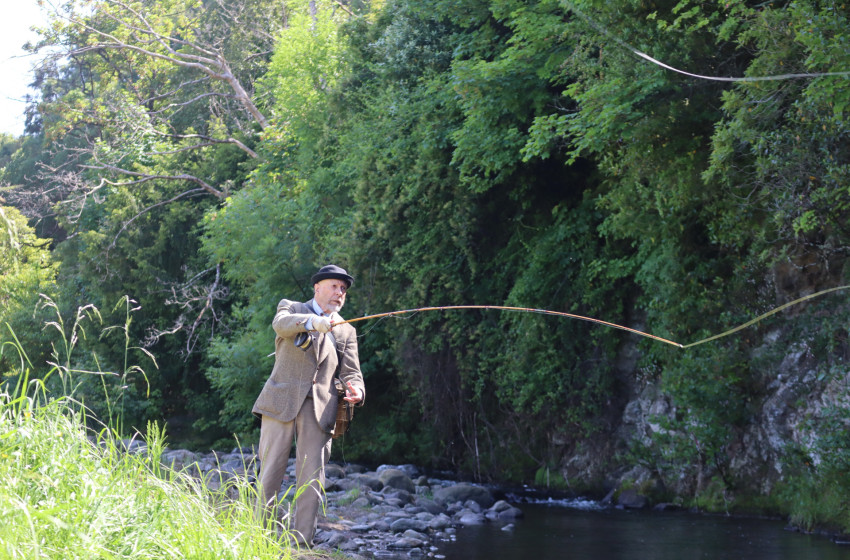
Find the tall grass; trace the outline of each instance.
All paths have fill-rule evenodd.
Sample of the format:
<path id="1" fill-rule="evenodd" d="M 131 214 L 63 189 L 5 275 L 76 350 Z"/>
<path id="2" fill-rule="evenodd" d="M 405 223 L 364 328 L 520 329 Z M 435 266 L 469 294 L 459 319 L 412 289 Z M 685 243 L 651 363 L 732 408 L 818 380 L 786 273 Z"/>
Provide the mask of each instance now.
<path id="1" fill-rule="evenodd" d="M 209 559 L 288 559 L 292 556 L 286 531 L 280 534 L 272 525 L 262 526 L 254 516 L 255 491 L 245 478 L 231 479 L 215 492 L 190 475 L 160 467 L 165 435 L 155 425 L 148 427 L 145 453 L 128 453 L 117 431 L 108 425 L 92 429 L 92 420 L 85 408 L 70 395 L 49 398 L 43 379 L 56 370 L 61 376 L 69 373 L 54 361 L 52 370 L 38 379 L 30 379 L 31 367 L 21 347 L 14 342 L 6 342 L 0 351 L 18 350 L 22 368 L 15 382 L 0 385 L 0 558 L 5 559 Z M 65 340 L 66 349 L 74 342 Z"/>

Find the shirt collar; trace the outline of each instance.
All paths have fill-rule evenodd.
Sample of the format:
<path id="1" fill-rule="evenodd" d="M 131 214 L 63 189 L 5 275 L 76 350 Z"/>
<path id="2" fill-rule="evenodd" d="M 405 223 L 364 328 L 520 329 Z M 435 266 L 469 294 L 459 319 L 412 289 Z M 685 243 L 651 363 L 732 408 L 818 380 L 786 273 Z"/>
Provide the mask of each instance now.
<path id="1" fill-rule="evenodd" d="M 323 311 L 314 298 L 312 301 L 312 306 L 315 313 L 320 316 L 324 316 L 325 315 Z"/>

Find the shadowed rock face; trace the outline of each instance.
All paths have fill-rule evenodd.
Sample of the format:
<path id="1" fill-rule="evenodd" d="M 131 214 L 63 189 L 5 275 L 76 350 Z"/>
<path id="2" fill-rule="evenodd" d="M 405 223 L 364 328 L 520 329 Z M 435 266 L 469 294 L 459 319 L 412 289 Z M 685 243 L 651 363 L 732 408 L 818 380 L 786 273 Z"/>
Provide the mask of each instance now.
<path id="1" fill-rule="evenodd" d="M 560 460 L 558 472 L 567 480 L 579 487 L 596 489 L 599 494 L 610 492 L 608 502 L 616 506 L 612 497 L 627 489 L 633 489 L 650 500 L 666 500 L 673 496 L 691 497 L 701 492 L 718 476 L 735 481 L 736 488 L 768 496 L 785 474 L 789 446 L 797 445 L 810 450 L 816 447 L 817 434 L 811 429 L 812 423 L 828 414 L 830 409 L 846 406 L 846 386 L 850 377 L 845 368 L 830 368 L 830 356 L 821 355 L 804 339 L 785 343 L 790 337 L 785 325 L 754 333 L 758 341 L 749 351 L 747 375 L 747 406 L 746 421 L 734 427 L 731 440 L 723 450 L 724 470 L 721 474 L 710 459 L 702 465 L 684 465 L 680 472 L 667 471 L 662 479 L 651 465 L 624 464 L 623 459 L 635 448 L 657 449 L 666 436 L 688 441 L 689 433 L 669 431 L 665 426 L 677 425 L 686 431 L 689 411 L 681 408 L 663 391 L 661 379 L 637 376 L 632 344 L 624 344 L 618 364 L 620 392 L 612 397 L 607 431 L 601 436 L 576 446 L 565 446 Z M 821 278 L 797 278 L 792 286 L 786 272 L 778 270 L 777 289 L 777 303 L 788 302 L 792 293 L 798 296 L 822 288 Z M 817 464 L 819 457 L 812 451 L 812 461 Z M 784 313 L 800 312 L 795 307 Z"/>

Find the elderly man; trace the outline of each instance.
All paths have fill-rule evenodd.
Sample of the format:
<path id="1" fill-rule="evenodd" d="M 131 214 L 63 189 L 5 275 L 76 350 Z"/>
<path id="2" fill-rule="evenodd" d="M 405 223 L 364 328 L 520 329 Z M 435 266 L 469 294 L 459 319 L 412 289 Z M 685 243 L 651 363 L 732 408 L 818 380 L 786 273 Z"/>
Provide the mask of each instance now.
<path id="1" fill-rule="evenodd" d="M 290 520 L 289 528 L 299 546 L 312 547 L 324 478 L 324 467 L 329 458 L 338 402 L 334 379 L 337 375 L 346 387 L 345 401 L 362 404 L 366 394 L 359 362 L 356 331 L 350 324 L 333 324 L 343 320 L 338 314 L 344 304 L 347 291 L 353 284 L 353 277 L 337 265 L 326 265 L 313 275 L 314 298 L 304 304 L 284 299 L 279 302 L 272 326 L 275 332 L 275 362 L 271 373 L 253 407 L 253 413 L 262 418 L 258 456 L 260 460 L 258 511 L 264 516 L 271 512 L 282 484 L 294 438 L 296 442 L 296 493 L 294 519 Z"/>

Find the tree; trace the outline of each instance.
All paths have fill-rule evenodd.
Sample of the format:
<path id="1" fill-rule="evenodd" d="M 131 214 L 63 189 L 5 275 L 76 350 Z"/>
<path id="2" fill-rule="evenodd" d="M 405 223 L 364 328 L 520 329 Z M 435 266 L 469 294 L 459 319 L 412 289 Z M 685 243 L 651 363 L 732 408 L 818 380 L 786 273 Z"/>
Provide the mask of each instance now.
<path id="1" fill-rule="evenodd" d="M 264 0 L 224 1 L 126 2 L 119 0 L 65 2 L 51 14 L 52 20 L 32 50 L 44 56 L 34 85 L 40 92 L 37 115 L 32 112 L 24 148 L 12 160 L 5 178 L 16 185 L 7 197 L 30 218 L 43 223 L 55 217 L 62 229 L 55 232 L 56 254 L 62 266 L 60 307 L 72 306 L 84 301 L 108 310 L 124 295 L 136 299 L 142 307 L 132 324 L 132 335 L 179 359 L 165 361 L 152 386 L 153 401 L 167 416 L 181 411 L 187 401 L 192 414 L 215 414 L 216 404 L 198 367 L 206 344 L 218 327 L 228 293 L 215 262 L 210 267 L 198 253 L 198 224 L 204 213 L 240 187 L 258 158 L 254 147 L 268 122 L 266 100 L 258 101 L 254 83 L 265 71 L 277 33 L 286 25 L 290 5 Z M 107 362 L 124 359 L 104 344 L 100 358 Z"/>
<path id="2" fill-rule="evenodd" d="M 55 293 L 56 266 L 51 257 L 49 249 L 49 240 L 38 238 L 32 228 L 28 226 L 25 218 L 17 209 L 7 206 L 0 206 L 0 342 L 3 346 L 0 356 L 0 375 L 21 374 L 21 362 L 7 343 L 20 343 L 24 350 L 31 353 L 28 358 L 35 363 L 43 363 L 48 354 L 42 327 L 45 315 L 38 309 L 42 294 L 50 296 Z"/>
<path id="3" fill-rule="evenodd" d="M 343 62 L 342 46 L 336 34 L 341 23 L 350 18 L 350 13 L 333 3 L 309 3 L 291 11 L 287 28 L 281 32 L 267 73 L 258 88 L 276 101 L 271 108 L 275 118 L 264 132 L 263 141 L 258 145 L 259 161 L 243 189 L 227 198 L 221 206 L 208 212 L 204 222 L 203 250 L 210 266 L 222 265 L 222 278 L 238 292 L 227 325 L 232 332 L 220 332 L 210 349 L 206 374 L 213 386 L 226 398 L 217 421 L 248 438 L 254 426 L 249 410 L 272 366 L 267 353 L 271 342 L 269 326 L 277 303 L 282 297 L 309 297 L 309 279 L 319 259 L 333 259 L 345 251 L 345 247 L 333 248 L 338 232 L 345 229 L 350 198 L 338 181 L 308 181 L 312 174 L 328 180 L 326 154 L 314 145 L 325 141 L 339 123 L 329 105 L 330 93 L 336 89 Z"/>
<path id="4" fill-rule="evenodd" d="M 269 121 L 253 98 L 253 83 L 263 72 L 276 34 L 286 23 L 284 8 L 278 3 L 243 0 L 238 2 L 202 2 L 194 0 L 132 4 L 117 0 L 84 0 L 64 4 L 51 14 L 51 26 L 43 30 L 43 39 L 31 49 L 45 57 L 34 85 L 41 90 L 40 115 L 29 123 L 34 130 L 43 130 L 47 140 L 60 141 L 69 160 L 54 164 L 45 163 L 45 176 L 51 176 L 63 186 L 61 197 L 89 197 L 118 181 L 131 186 L 155 180 L 185 183 L 221 199 L 229 188 L 209 172 L 201 174 L 187 167 L 179 156 L 192 152 L 208 154 L 223 146 L 234 146 L 248 159 L 257 157 L 250 146 Z"/>

